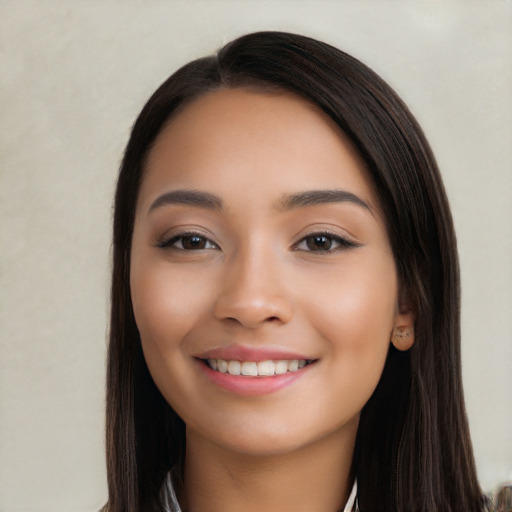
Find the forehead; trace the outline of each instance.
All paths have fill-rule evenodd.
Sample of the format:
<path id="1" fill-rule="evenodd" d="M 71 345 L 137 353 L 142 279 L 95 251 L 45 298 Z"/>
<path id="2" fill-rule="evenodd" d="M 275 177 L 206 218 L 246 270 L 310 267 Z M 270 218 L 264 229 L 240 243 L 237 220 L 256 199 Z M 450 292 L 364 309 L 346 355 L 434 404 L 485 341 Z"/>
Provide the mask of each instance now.
<path id="1" fill-rule="evenodd" d="M 207 93 L 184 107 L 164 126 L 148 156 L 140 195 L 143 197 L 162 187 L 207 189 L 216 193 L 237 186 L 241 195 L 244 187 L 250 187 L 254 193 L 263 189 L 278 191 L 300 191 L 310 189 L 342 188 L 360 195 L 377 209 L 377 200 L 364 162 L 349 140 L 337 125 L 316 105 L 292 93 L 277 91 L 268 92 L 241 88 L 232 89 L 226 88 Z"/>

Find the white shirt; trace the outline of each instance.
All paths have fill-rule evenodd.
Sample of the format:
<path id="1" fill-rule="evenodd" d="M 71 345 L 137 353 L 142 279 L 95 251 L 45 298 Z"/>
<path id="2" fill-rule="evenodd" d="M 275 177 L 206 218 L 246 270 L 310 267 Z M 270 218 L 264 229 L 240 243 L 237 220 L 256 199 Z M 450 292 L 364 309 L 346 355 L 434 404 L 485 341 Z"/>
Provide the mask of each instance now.
<path id="1" fill-rule="evenodd" d="M 169 474 L 168 474 L 161 491 L 162 501 L 165 507 L 165 512 L 183 512 L 178 502 L 172 483 L 171 479 Z M 343 512 L 351 512 L 353 508 L 356 501 L 357 489 L 357 481 L 355 481 L 352 488 L 350 495 L 347 502 L 344 507 Z M 358 507 L 355 508 L 358 510 Z"/>

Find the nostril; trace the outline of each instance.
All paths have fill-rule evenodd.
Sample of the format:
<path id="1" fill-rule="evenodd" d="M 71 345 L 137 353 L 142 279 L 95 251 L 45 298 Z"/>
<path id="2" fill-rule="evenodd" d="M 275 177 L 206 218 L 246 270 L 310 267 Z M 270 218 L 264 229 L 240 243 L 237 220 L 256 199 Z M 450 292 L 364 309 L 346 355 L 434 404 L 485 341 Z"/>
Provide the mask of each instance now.
<path id="1" fill-rule="evenodd" d="M 244 318 L 246 319 L 241 319 L 234 316 L 230 316 L 223 319 L 231 324 L 235 323 L 247 326 L 255 325 L 261 325 L 267 323 L 279 323 L 283 321 L 278 316 L 268 316 L 270 317 L 265 318 L 261 321 L 258 320 L 254 322 L 250 319 Z"/>
<path id="2" fill-rule="evenodd" d="M 233 325 L 237 323 L 250 328 L 254 328 L 267 324 L 277 324 L 286 323 L 292 318 L 292 306 L 290 302 L 287 298 L 279 296 L 247 296 L 230 293 L 223 293 L 216 301 L 213 312 L 214 316 L 218 319 Z"/>

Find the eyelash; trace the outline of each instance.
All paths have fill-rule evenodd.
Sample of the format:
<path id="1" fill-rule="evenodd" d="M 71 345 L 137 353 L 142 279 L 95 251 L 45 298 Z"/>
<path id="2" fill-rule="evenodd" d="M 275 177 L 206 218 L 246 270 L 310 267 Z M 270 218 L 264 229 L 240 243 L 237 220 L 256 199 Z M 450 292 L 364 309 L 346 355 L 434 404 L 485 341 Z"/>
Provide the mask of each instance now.
<path id="1" fill-rule="evenodd" d="M 213 248 L 218 248 L 217 244 L 216 244 L 211 240 L 209 238 L 198 232 L 190 232 L 185 232 L 174 235 L 168 238 L 165 238 L 157 242 L 157 247 L 164 249 L 171 249 L 185 251 L 193 251 L 193 249 L 185 249 L 183 246 L 183 239 L 195 237 L 202 240 L 209 244 L 213 247 L 203 247 L 196 250 L 209 250 Z M 182 247 L 178 247 L 174 244 L 181 240 L 182 242 Z"/>
<path id="2" fill-rule="evenodd" d="M 320 231 L 318 232 L 310 233 L 294 244 L 293 249 L 297 251 L 302 251 L 316 253 L 323 255 L 331 254 L 335 254 L 344 250 L 359 247 L 362 245 L 338 234 L 332 233 L 328 231 Z M 301 249 L 300 244 L 307 244 L 308 240 L 312 240 L 316 238 L 324 238 L 330 241 L 330 245 L 337 242 L 338 246 L 334 248 L 322 249 L 315 251 L 310 249 Z"/>
<path id="3" fill-rule="evenodd" d="M 293 250 L 298 251 L 309 252 L 321 254 L 335 254 L 344 250 L 359 247 L 362 245 L 337 234 L 326 231 L 322 231 L 309 234 L 305 236 L 292 246 Z M 170 249 L 182 251 L 207 250 L 220 248 L 212 240 L 200 233 L 196 232 L 183 232 L 164 239 L 157 242 L 156 246 L 163 249 Z M 317 251 L 311 249 L 310 247 L 306 248 L 300 248 L 301 244 L 308 244 L 308 240 L 312 240 L 316 238 L 323 238 L 330 242 L 330 246 L 334 243 L 339 245 L 334 248 L 321 249 Z M 194 236 L 210 246 L 211 247 L 201 247 L 197 249 L 186 249 L 183 245 L 183 240 L 187 238 L 193 238 Z M 174 244 L 181 240 L 182 247 L 178 247 Z"/>

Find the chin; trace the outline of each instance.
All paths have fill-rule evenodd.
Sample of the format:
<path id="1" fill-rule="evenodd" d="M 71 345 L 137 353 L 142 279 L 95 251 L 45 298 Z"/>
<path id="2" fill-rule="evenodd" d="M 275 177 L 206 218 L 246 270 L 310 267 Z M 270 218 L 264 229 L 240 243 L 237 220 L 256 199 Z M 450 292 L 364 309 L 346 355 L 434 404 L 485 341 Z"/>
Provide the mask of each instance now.
<path id="1" fill-rule="evenodd" d="M 216 432 L 210 428 L 197 431 L 187 428 L 187 435 L 199 436 L 225 450 L 238 454 L 255 457 L 274 457 L 285 456 L 318 444 L 333 437 L 339 437 L 340 442 L 348 441 L 353 443 L 359 421 L 359 414 L 345 422 L 337 425 L 317 425 L 307 422 L 304 418 L 286 419 L 286 421 L 272 421 L 267 418 L 263 421 L 254 420 L 230 425 L 223 421 Z"/>

